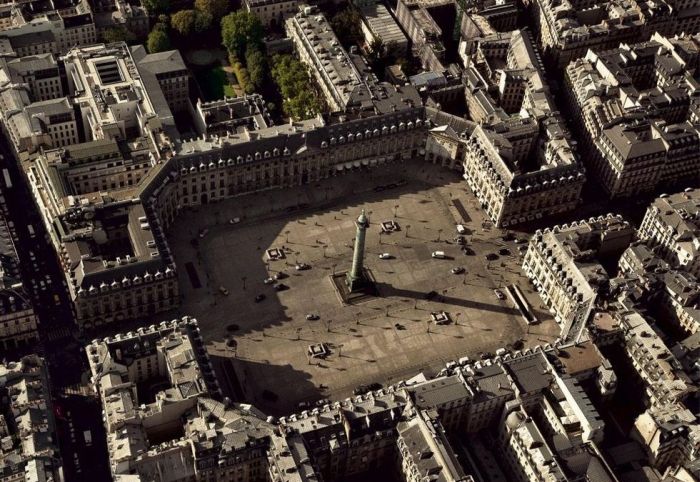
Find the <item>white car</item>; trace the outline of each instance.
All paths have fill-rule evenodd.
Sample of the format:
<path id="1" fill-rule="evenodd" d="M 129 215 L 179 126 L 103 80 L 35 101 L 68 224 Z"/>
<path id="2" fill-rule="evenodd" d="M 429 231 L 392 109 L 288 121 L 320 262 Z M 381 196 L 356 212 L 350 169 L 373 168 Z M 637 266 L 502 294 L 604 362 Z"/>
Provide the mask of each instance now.
<path id="1" fill-rule="evenodd" d="M 239 217 L 235 217 L 229 220 L 229 224 L 237 224 L 241 222 L 241 218 Z"/>
<path id="2" fill-rule="evenodd" d="M 205 228 L 206 229 L 201 230 L 198 237 L 203 238 L 208 234 L 209 230 Z"/>
<path id="3" fill-rule="evenodd" d="M 384 260 L 391 259 L 391 257 L 392 257 L 390 253 L 381 253 L 379 256 L 379 258 Z"/>
<path id="4" fill-rule="evenodd" d="M 275 282 L 275 281 L 276 280 L 271 277 L 266 277 L 263 282 L 267 285 L 272 284 Z"/>
<path id="5" fill-rule="evenodd" d="M 462 235 L 467 233 L 467 230 L 464 225 L 460 224 L 457 224 L 456 226 L 456 230 L 458 234 Z"/>

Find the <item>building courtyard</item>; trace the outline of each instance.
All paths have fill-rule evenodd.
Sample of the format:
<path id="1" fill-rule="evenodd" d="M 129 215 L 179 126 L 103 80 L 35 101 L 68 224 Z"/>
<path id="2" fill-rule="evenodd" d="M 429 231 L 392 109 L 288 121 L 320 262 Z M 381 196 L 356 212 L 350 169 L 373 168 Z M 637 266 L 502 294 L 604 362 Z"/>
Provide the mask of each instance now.
<path id="1" fill-rule="evenodd" d="M 491 226 L 456 173 L 421 163 L 355 172 L 297 189 L 273 191 L 232 199 L 185 213 L 169 235 L 180 267 L 181 313 L 197 317 L 224 390 L 272 413 L 284 413 L 299 403 L 321 398 L 337 399 L 349 395 L 360 384 L 396 382 L 418 371 L 437 372 L 446 362 L 466 356 L 476 358 L 502 347 L 522 343 L 527 346 L 552 342 L 559 330 L 520 270 L 520 257 L 515 242 L 502 240 L 504 232 Z M 365 252 L 365 265 L 374 279 L 378 294 L 349 305 L 343 303 L 330 277 L 350 270 L 356 218 L 364 208 L 370 219 Z M 528 327 L 510 298 L 499 299 L 494 291 L 515 283 L 523 291 L 540 323 Z M 464 254 L 456 240 L 458 223 L 468 229 L 464 237 L 473 254 Z M 324 358 L 309 357 L 309 347 L 321 343 L 330 353 Z M 430 319 L 434 312 L 446 312 L 450 322 L 438 325 Z M 394 222 L 399 230 L 380 235 L 382 222 Z M 276 248 L 285 254 L 283 259 L 271 260 L 267 251 Z M 432 258 L 433 251 L 444 251 L 445 259 Z M 487 261 L 489 252 L 498 255 L 498 259 Z M 307 264 L 309 269 L 296 270 L 298 264 Z M 453 274 L 453 268 L 464 268 L 464 273 Z M 498 254 L 505 247 L 511 254 Z M 281 278 L 273 284 L 266 278 Z"/>

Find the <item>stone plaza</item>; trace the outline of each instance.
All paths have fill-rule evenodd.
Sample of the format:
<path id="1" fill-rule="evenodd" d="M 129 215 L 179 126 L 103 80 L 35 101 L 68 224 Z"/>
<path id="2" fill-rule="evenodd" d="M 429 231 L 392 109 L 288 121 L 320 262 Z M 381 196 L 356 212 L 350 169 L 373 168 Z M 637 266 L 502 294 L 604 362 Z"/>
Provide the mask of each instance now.
<path id="1" fill-rule="evenodd" d="M 348 396 L 358 384 L 393 382 L 418 371 L 438 371 L 448 361 L 468 356 L 473 358 L 522 339 L 526 346 L 553 342 L 558 329 L 521 272 L 515 243 L 502 241 L 503 231 L 492 227 L 455 173 L 423 164 L 408 164 L 400 178 L 392 165 L 369 172 L 358 172 L 299 189 L 274 191 L 233 199 L 183 214 L 183 221 L 170 235 L 180 267 L 180 282 L 183 301 L 180 311 L 199 318 L 202 332 L 221 377 L 232 392 L 243 390 L 246 399 L 272 413 L 288 410 L 301 401 Z M 374 280 L 377 294 L 346 305 L 330 278 L 351 268 L 357 217 L 364 208 L 370 220 L 364 251 L 364 265 Z M 513 284 L 520 286 L 541 323 L 528 327 L 510 299 L 499 300 L 493 290 Z M 474 255 L 464 255 L 455 239 L 459 222 L 470 231 L 465 237 Z M 323 342 L 331 353 L 325 358 L 309 357 L 309 346 Z M 431 321 L 431 312 L 446 311 L 452 322 L 438 325 Z M 507 247 L 511 253 L 489 262 L 484 256 Z M 393 220 L 400 230 L 382 234 L 381 224 Z M 285 258 L 270 261 L 266 250 L 280 248 Z M 287 287 L 280 291 L 263 281 L 283 272 L 276 284 Z M 446 259 L 432 258 L 432 251 L 444 251 Z M 464 267 L 464 273 L 452 274 L 454 267 Z M 298 264 L 308 264 L 310 269 L 296 270 Z"/>

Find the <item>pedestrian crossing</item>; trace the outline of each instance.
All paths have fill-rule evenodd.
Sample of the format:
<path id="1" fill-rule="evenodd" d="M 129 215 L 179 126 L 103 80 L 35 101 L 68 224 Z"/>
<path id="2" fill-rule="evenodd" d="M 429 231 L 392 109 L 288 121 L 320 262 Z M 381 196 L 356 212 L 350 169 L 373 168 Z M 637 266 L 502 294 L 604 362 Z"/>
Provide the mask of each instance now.
<path id="1" fill-rule="evenodd" d="M 61 327 L 59 328 L 55 328 L 49 331 L 42 337 L 46 341 L 54 341 L 63 339 L 68 338 L 73 338 L 73 333 L 71 327 Z"/>

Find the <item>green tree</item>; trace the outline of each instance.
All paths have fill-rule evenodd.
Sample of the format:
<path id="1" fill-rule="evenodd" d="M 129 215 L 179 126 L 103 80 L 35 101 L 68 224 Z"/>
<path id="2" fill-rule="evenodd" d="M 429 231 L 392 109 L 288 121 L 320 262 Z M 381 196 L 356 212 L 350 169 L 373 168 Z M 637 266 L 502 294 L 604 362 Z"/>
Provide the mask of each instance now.
<path id="1" fill-rule="evenodd" d="M 195 17 L 194 28 L 195 32 L 199 33 L 203 32 L 207 30 L 211 27 L 213 20 L 212 16 L 208 13 L 195 10 Z"/>
<path id="2" fill-rule="evenodd" d="M 223 17 L 221 24 L 222 45 L 231 53 L 242 59 L 245 52 L 246 48 L 253 47 L 261 48 L 264 31 L 259 19 L 254 15 L 243 10 L 239 10 Z"/>
<path id="3" fill-rule="evenodd" d="M 188 36 L 193 31 L 196 17 L 196 12 L 193 10 L 181 10 L 171 15 L 170 20 L 170 26 L 182 36 Z"/>
<path id="4" fill-rule="evenodd" d="M 331 26 L 333 30 L 343 46 L 347 48 L 361 43 L 363 39 L 361 24 L 362 20 L 359 12 L 354 8 L 348 7 L 334 16 L 331 20 Z"/>
<path id="5" fill-rule="evenodd" d="M 278 86 L 283 99 L 282 110 L 288 116 L 297 119 L 305 119 L 311 117 L 320 111 L 322 106 L 317 94 L 313 88 L 306 67 L 300 62 L 290 55 L 278 55 L 273 58 L 271 73 L 273 78 Z"/>
<path id="6" fill-rule="evenodd" d="M 250 47 L 246 50 L 246 65 L 248 70 L 250 81 L 256 91 L 258 91 L 263 87 L 265 80 L 267 69 L 266 59 L 264 54 L 259 49 Z"/>
<path id="7" fill-rule="evenodd" d="M 169 10 L 170 6 L 169 0 L 141 0 L 142 5 L 147 11 L 150 16 L 154 17 L 161 13 L 165 13 Z"/>
<path id="8" fill-rule="evenodd" d="M 204 13 L 208 13 L 213 19 L 218 20 L 222 18 L 229 10 L 229 0 L 195 0 L 195 8 L 199 11 Z"/>
<path id="9" fill-rule="evenodd" d="M 106 29 L 102 35 L 104 41 L 108 43 L 116 42 L 120 42 L 133 43 L 136 39 L 136 35 L 123 26 L 119 26 Z"/>
<path id="10" fill-rule="evenodd" d="M 150 53 L 155 53 L 169 50 L 171 47 L 170 39 L 165 26 L 159 23 L 154 26 L 154 27 L 148 36 L 147 43 L 147 48 Z"/>

